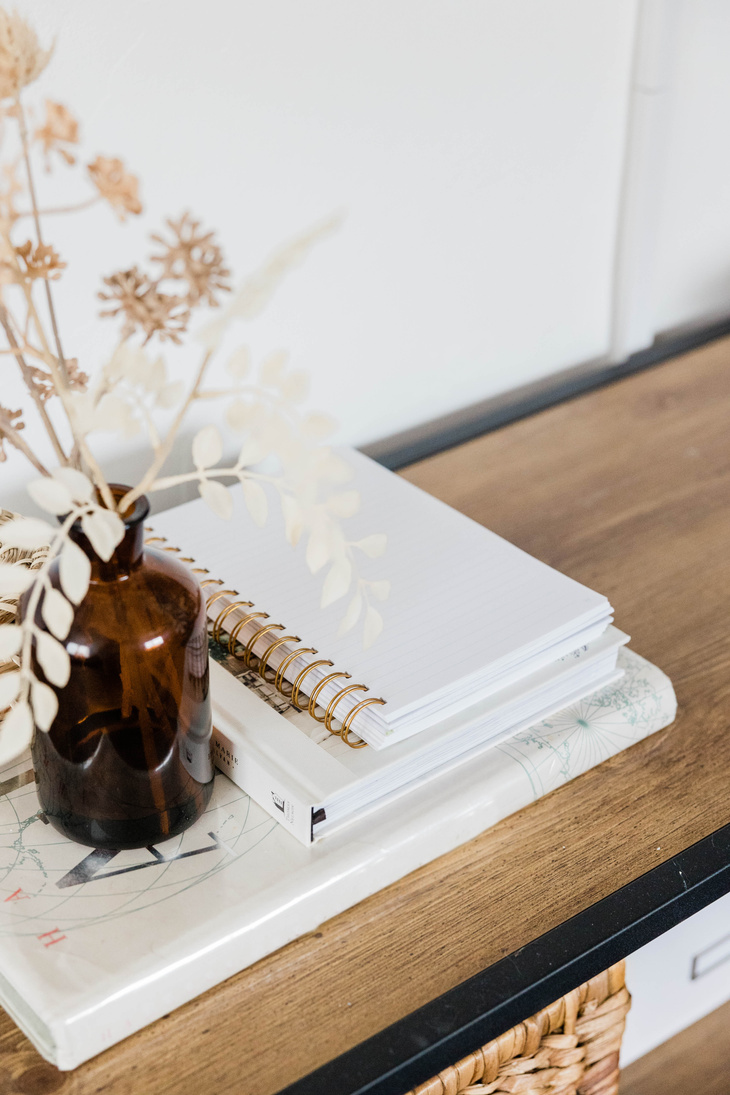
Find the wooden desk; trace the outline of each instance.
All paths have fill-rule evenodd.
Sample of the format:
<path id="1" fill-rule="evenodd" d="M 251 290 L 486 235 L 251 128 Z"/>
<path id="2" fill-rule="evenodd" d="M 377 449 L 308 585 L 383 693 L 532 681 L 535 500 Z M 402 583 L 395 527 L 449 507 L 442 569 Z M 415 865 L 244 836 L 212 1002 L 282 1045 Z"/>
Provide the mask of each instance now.
<path id="1" fill-rule="evenodd" d="M 615 606 L 618 624 L 632 635 L 634 648 L 670 673 L 681 708 L 675 724 L 593 770 L 326 924 L 67 1075 L 47 1066 L 5 1015 L 0 1023 L 0 1091 L 5 1095 L 89 1095 L 103 1090 L 106 1095 L 270 1095 L 527 945 L 658 866 L 692 862 L 692 846 L 730 821 L 730 343 L 725 340 L 544 412 L 409 468 L 404 475 L 534 554 L 606 594 Z M 701 846 L 715 855 L 715 878 L 724 878 L 730 857 L 720 838 Z M 320 1095 L 345 1095 L 345 1091 L 319 1084 Z"/>

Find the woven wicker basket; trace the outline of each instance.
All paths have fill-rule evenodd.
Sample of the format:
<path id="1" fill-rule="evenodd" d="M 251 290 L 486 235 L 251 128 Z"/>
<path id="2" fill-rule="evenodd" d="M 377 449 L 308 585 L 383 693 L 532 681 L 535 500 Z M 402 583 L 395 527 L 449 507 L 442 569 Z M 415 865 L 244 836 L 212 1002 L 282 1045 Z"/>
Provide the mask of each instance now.
<path id="1" fill-rule="evenodd" d="M 620 962 L 426 1082 L 407 1095 L 568 1095 L 617 1095 L 619 1078 L 619 1052 L 630 1000 L 624 978 L 624 963 Z"/>
<path id="2" fill-rule="evenodd" d="M 37 548 L 31 551 L 18 548 L 2 548 L 2 526 L 19 515 L 10 511 L 0 508 L 0 551 L 3 561 L 8 563 L 23 562 L 29 569 L 36 569 L 42 565 L 48 554 L 48 547 Z M 5 595 L 0 604 L 0 624 L 13 621 L 15 617 L 19 596 L 15 595 L 11 596 Z"/>

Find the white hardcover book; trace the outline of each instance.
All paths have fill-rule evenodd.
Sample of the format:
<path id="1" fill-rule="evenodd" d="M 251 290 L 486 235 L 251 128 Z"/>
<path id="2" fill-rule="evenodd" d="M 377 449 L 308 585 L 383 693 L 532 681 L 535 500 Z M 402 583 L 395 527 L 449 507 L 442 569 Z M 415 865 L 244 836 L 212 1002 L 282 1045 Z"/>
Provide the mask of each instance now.
<path id="1" fill-rule="evenodd" d="M 349 600 L 344 599 L 320 608 L 324 570 L 312 576 L 306 562 L 307 543 L 291 547 L 285 539 L 283 514 L 272 510 L 265 528 L 257 528 L 249 517 L 240 485 L 231 489 L 235 509 L 229 523 L 214 518 L 201 498 L 155 516 L 148 543 L 179 551 L 205 578 L 211 616 L 233 636 L 250 661 L 264 659 L 271 679 L 315 699 L 324 717 L 338 719 L 346 736 L 357 735 L 375 749 L 388 748 L 466 709 L 600 637 L 613 617 L 608 599 L 560 573 L 356 451 L 343 454 L 355 473 L 349 486 L 361 494 L 360 512 L 347 519 L 348 557 L 359 573 L 356 587 L 364 619 L 367 602 L 384 617 L 384 629 L 373 645 L 364 650 L 360 625 L 343 634 L 337 629 Z M 361 548 L 375 532 L 387 534 L 387 551 L 374 560 Z M 391 592 L 385 603 L 376 599 L 386 580 Z"/>
<path id="2" fill-rule="evenodd" d="M 203 817 L 185 833 L 156 847 L 115 853 L 78 846 L 57 833 L 40 814 L 28 757 L 0 774 L 0 1002 L 46 1058 L 63 1070 L 72 1068 L 425 863 L 466 842 L 497 821 L 671 722 L 677 708 L 671 684 L 662 672 L 626 648 L 619 655 L 622 679 L 461 765 L 457 776 L 442 773 L 423 787 L 311 847 L 305 847 L 220 772 L 216 776 L 213 797 Z M 260 718 L 294 728 L 253 694 Z"/>
<path id="3" fill-rule="evenodd" d="M 280 696 L 276 710 L 264 710 L 251 689 L 257 687 L 256 676 L 218 644 L 211 642 L 211 687 L 214 715 L 213 749 L 216 765 L 306 845 L 456 766 L 471 761 L 495 744 L 619 678 L 622 672 L 616 665 L 618 650 L 629 638 L 612 626 L 602 636 L 572 654 L 491 695 L 469 708 L 386 750 L 351 749 L 342 739 Z M 276 701 L 276 691 L 259 679 L 258 693 Z"/>

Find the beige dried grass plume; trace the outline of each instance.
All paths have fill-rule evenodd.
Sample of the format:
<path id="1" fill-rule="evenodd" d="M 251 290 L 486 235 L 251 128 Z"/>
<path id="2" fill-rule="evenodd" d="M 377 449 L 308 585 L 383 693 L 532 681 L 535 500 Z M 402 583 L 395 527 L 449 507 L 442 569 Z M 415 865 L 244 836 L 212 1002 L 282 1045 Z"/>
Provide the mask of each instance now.
<path id="1" fill-rule="evenodd" d="M 10 13 L 0 7 L 0 99 L 15 98 L 20 90 L 35 80 L 46 67 L 53 51 L 52 47 L 47 50 L 41 49 L 37 34 L 16 12 Z"/>

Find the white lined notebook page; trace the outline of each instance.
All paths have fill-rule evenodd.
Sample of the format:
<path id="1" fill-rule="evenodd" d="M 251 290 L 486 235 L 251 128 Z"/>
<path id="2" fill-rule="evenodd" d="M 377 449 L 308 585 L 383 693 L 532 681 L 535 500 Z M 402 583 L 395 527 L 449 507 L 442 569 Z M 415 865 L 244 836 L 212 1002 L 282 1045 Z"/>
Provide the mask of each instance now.
<path id="1" fill-rule="evenodd" d="M 384 631 L 371 648 L 363 650 L 361 624 L 341 638 L 336 634 L 349 597 L 320 610 L 322 584 L 327 568 L 312 576 L 306 566 L 304 541 L 294 549 L 286 542 L 280 510 L 273 496 L 266 528 L 256 528 L 246 511 L 240 488 L 233 487 L 234 514 L 229 523 L 215 517 L 200 499 L 155 516 L 152 522 L 155 530 L 270 617 L 346 672 L 388 703 L 373 709 L 387 721 L 427 705 L 430 699 L 468 679 L 512 665 L 610 615 L 607 599 L 551 568 L 357 452 L 343 450 L 343 455 L 356 473 L 350 484 L 361 492 L 361 512 L 342 523 L 349 541 L 384 531 L 388 537 L 387 553 L 374 561 L 356 552 L 360 576 L 368 580 L 387 579 L 393 584 L 386 603 L 373 602 L 385 620 Z"/>

